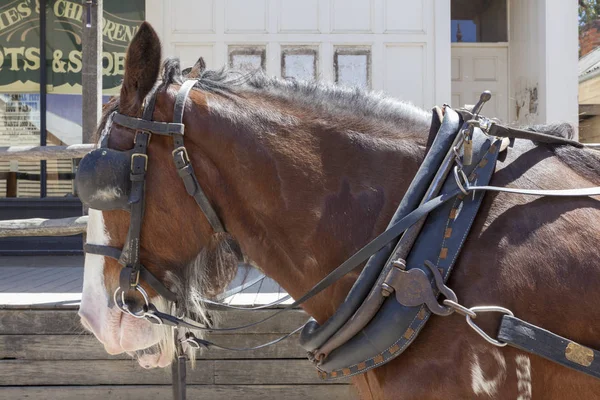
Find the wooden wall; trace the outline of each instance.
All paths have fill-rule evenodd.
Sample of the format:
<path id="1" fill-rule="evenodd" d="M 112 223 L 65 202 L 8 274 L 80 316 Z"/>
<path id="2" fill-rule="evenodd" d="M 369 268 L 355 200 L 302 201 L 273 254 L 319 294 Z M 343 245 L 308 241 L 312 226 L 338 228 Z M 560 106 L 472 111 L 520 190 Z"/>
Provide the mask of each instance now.
<path id="1" fill-rule="evenodd" d="M 91 400 L 155 400 L 172 398 L 170 368 L 145 370 L 126 355 L 110 356 L 93 336 L 85 333 L 79 322 L 76 309 L 0 309 L 0 399 Z M 318 377 L 316 371 L 306 358 L 304 350 L 298 345 L 296 337 L 265 349 L 249 352 L 208 351 L 197 362 L 195 369 L 187 366 L 188 399 L 260 400 L 281 399 L 289 400 L 302 399 L 352 399 L 356 397 L 347 381 L 322 382 Z M 245 347 L 271 340 L 301 325 L 307 318 L 302 311 L 293 311 L 282 317 L 276 317 L 262 325 L 249 329 L 243 334 L 215 334 L 210 338 L 228 346 Z M 225 313 L 222 326 L 240 325 L 264 317 L 269 310 L 245 313 L 233 311 Z"/>

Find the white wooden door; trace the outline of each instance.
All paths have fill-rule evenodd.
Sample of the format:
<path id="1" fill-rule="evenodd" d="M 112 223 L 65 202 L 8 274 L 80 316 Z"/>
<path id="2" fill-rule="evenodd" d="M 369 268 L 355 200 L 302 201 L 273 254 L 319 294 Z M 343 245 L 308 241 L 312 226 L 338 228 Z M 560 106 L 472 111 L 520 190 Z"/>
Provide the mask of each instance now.
<path id="1" fill-rule="evenodd" d="M 482 113 L 488 117 L 498 118 L 504 122 L 509 122 L 508 103 L 508 48 L 504 46 L 452 45 L 452 54 L 451 72 L 452 80 L 452 107 L 456 108 L 475 104 L 484 90 L 491 90 L 492 98 L 485 106 Z"/>
<path id="2" fill-rule="evenodd" d="M 262 66 L 269 75 L 322 79 L 384 91 L 390 95 L 426 108 L 450 101 L 450 75 L 447 66 L 450 56 L 450 3 L 446 0 L 146 0 L 146 18 L 157 30 L 162 41 L 165 55 L 179 57 L 185 66 L 190 66 L 202 55 L 209 68 L 219 68 L 225 65 L 242 66 Z"/>

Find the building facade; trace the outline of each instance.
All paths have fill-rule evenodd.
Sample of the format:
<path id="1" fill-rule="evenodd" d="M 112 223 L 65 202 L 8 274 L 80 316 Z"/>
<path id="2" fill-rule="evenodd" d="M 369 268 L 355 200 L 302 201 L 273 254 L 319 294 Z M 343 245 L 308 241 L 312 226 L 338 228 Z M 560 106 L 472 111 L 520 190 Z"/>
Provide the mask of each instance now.
<path id="1" fill-rule="evenodd" d="M 492 90 L 493 96 L 483 113 L 507 122 L 525 124 L 565 121 L 578 125 L 578 25 L 577 2 L 557 0 L 127 0 L 103 0 L 103 71 L 105 100 L 118 92 L 123 73 L 126 48 L 142 20 L 150 21 L 163 41 L 163 56 L 179 56 L 184 66 L 190 66 L 201 56 L 209 68 L 228 66 L 264 69 L 268 75 L 306 79 L 320 79 L 379 91 L 427 109 L 447 103 L 454 107 L 474 104 L 483 90 Z M 23 145 L 67 145 L 81 143 L 81 31 L 85 17 L 85 3 L 77 0 L 5 0 L 0 6 L 0 146 Z M 0 179 L 0 197 L 15 196 L 9 215 L 0 214 L 0 219 L 32 217 L 56 217 L 55 211 L 45 210 L 41 200 L 48 198 L 47 205 L 59 198 L 62 210 L 72 206 L 70 213 L 77 213 L 80 208 L 72 181 L 75 165 L 69 159 L 44 163 L 0 162 L 0 178 L 9 173 L 18 174 L 16 190 L 11 192 L 6 179 Z M 33 203 L 27 213 L 19 209 Z"/>
<path id="2" fill-rule="evenodd" d="M 578 25 L 577 2 L 550 0 L 208 0 L 146 0 L 146 18 L 159 32 L 166 54 L 180 57 L 184 64 L 191 65 L 202 55 L 210 68 L 246 62 L 265 68 L 268 74 L 279 76 L 315 77 L 345 84 L 356 84 L 386 93 L 425 108 L 448 103 L 455 107 L 474 104 L 483 90 L 491 90 L 494 95 L 484 112 L 505 121 L 525 124 L 564 121 L 577 125 L 577 97 Z"/>

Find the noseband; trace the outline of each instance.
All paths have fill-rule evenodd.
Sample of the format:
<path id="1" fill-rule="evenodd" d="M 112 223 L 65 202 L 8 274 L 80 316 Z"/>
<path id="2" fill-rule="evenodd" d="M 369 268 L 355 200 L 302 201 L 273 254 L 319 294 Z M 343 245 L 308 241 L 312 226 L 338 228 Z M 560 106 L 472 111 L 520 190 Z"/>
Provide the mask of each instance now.
<path id="1" fill-rule="evenodd" d="M 113 294 L 114 303 L 122 311 L 136 318 L 146 318 L 155 323 L 164 322 L 151 311 L 156 311 L 140 282 L 144 281 L 164 298 L 173 303 L 177 302 L 177 295 L 171 291 L 140 262 L 140 237 L 144 214 L 146 174 L 149 160 L 147 150 L 152 134 L 172 137 L 174 146 L 172 153 L 173 161 L 186 189 L 187 193 L 193 197 L 215 232 L 224 232 L 224 227 L 198 182 L 184 144 L 184 132 L 183 115 L 187 98 L 196 80 L 187 80 L 181 86 L 175 99 L 173 123 L 152 121 L 158 86 L 155 86 L 148 96 L 141 119 L 114 112 L 108 118 L 100 139 L 100 147 L 86 155 L 80 163 L 76 178 L 76 183 L 80 200 L 91 208 L 101 210 L 127 210 L 131 216 L 127 237 L 122 250 L 109 246 L 86 243 L 83 250 L 87 253 L 100 255 L 116 259 L 123 267 L 120 273 L 119 286 Z M 133 149 L 126 151 L 108 149 L 108 141 L 113 123 L 136 131 Z M 145 305 L 139 310 L 135 310 L 133 305 L 127 301 L 137 293 L 141 294 Z"/>

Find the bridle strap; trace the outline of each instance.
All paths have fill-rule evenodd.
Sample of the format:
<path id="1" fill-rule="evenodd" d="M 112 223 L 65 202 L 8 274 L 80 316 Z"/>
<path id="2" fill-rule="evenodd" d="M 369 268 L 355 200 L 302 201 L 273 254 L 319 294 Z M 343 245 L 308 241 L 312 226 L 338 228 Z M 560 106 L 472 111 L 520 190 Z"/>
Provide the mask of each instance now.
<path id="1" fill-rule="evenodd" d="M 224 232 L 225 230 L 218 216 L 201 187 L 198 181 L 191 163 L 186 149 L 184 146 L 184 132 L 180 134 L 173 134 L 173 139 L 174 149 L 172 153 L 174 162 L 188 194 L 192 196 L 202 211 L 215 232 Z M 189 92 L 195 84 L 196 80 L 187 80 L 182 85 L 176 98 L 174 109 L 174 122 L 183 125 L 183 116 L 186 102 Z"/>
<path id="2" fill-rule="evenodd" d="M 144 281 L 157 292 L 166 299 L 173 302 L 177 301 L 177 296 L 172 292 L 157 278 L 147 269 L 140 263 L 140 279 Z M 118 260 L 121 256 L 122 251 L 120 249 L 110 246 L 102 245 L 84 244 L 84 253 L 99 255 Z"/>
<path id="3" fill-rule="evenodd" d="M 145 206 L 145 184 L 148 161 L 147 148 L 152 134 L 142 130 L 137 130 L 135 138 L 133 152 L 131 156 L 131 169 L 130 173 L 131 191 L 129 196 L 130 212 L 130 221 L 128 233 L 123 251 L 118 262 L 124 266 L 120 273 L 120 286 L 123 291 L 134 291 L 139 284 L 141 267 L 140 256 L 140 241 L 141 231 Z M 154 86 L 148 97 L 149 100 L 144 104 L 143 115 L 143 119 L 152 119 L 155 103 L 155 97 L 158 86 Z"/>
<path id="4" fill-rule="evenodd" d="M 162 135 L 183 134 L 184 130 L 184 126 L 181 124 L 162 122 L 147 120 L 116 113 L 114 117 L 113 122 L 125 127 L 137 130 L 141 130 L 153 133 L 154 134 Z"/>
<path id="5" fill-rule="evenodd" d="M 225 230 L 222 223 L 217 214 L 200 185 L 196 176 L 188 154 L 184 144 L 184 137 L 185 127 L 183 123 L 183 117 L 185 109 L 185 105 L 190 91 L 197 82 L 194 80 L 186 80 L 181 86 L 175 100 L 173 118 L 174 122 L 170 123 L 151 121 L 152 115 L 147 115 L 145 110 L 150 110 L 154 108 L 154 104 L 156 97 L 152 91 L 145 109 L 143 119 L 127 116 L 120 114 L 115 114 L 113 118 L 113 122 L 122 126 L 133 129 L 149 132 L 163 136 L 169 136 L 173 138 L 174 149 L 172 153 L 174 163 L 181 178 L 188 194 L 192 196 L 204 214 L 212 228 L 216 232 L 224 232 Z"/>
<path id="6" fill-rule="evenodd" d="M 111 122 L 136 130 L 136 134 L 132 153 L 130 170 L 131 190 L 129 197 L 130 211 L 130 222 L 127 237 L 122 252 L 109 246 L 91 245 L 85 245 L 86 252 L 103 255 L 117 259 L 123 267 L 120 273 L 120 288 L 126 292 L 136 290 L 141 278 L 145 281 L 163 297 L 174 302 L 178 299 L 168 288 L 140 263 L 140 238 L 145 206 L 145 184 L 148 161 L 147 149 L 151 138 L 152 133 L 173 137 L 174 150 L 173 157 L 175 165 L 187 191 L 195 200 L 215 232 L 223 232 L 224 228 L 216 213 L 202 189 L 196 177 L 184 144 L 184 134 L 183 115 L 187 98 L 196 81 L 188 80 L 182 84 L 175 99 L 173 123 L 168 123 L 152 121 L 156 98 L 156 91 L 161 86 L 155 85 L 148 95 L 143 111 L 141 119 L 116 113 L 111 118 Z"/>

